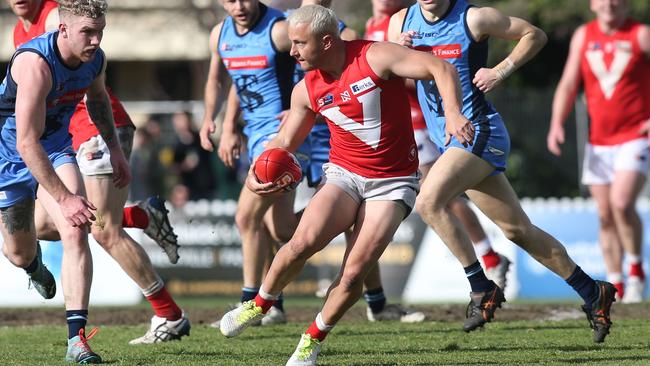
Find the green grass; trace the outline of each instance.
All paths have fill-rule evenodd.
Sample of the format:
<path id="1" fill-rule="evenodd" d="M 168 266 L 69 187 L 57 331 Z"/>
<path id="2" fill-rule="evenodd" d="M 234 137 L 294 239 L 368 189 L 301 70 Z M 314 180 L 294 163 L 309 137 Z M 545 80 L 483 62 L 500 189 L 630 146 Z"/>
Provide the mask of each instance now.
<path id="1" fill-rule="evenodd" d="M 543 365 L 650 365 L 650 327 L 646 320 L 621 319 L 616 322 L 605 344 L 593 344 L 586 320 L 546 321 L 502 321 L 488 324 L 484 330 L 468 334 L 461 332 L 461 322 L 426 322 L 422 324 L 371 323 L 355 318 L 342 321 L 324 343 L 319 365 Z M 301 322 L 283 326 L 251 328 L 235 339 L 226 339 L 217 331 L 204 324 L 193 324 L 191 336 L 178 342 L 148 346 L 128 346 L 128 340 L 143 335 L 143 324 L 119 326 L 103 325 L 97 336 L 90 341 L 93 350 L 100 354 L 109 365 L 131 365 L 284 365 L 309 323 Z M 65 330 L 63 326 L 24 326 L 20 327 L 0 327 L 0 365 L 62 365 L 65 351 Z M 215 304 L 191 300 L 183 306 L 211 307 Z M 314 311 L 317 302 L 305 300 L 301 304 Z"/>

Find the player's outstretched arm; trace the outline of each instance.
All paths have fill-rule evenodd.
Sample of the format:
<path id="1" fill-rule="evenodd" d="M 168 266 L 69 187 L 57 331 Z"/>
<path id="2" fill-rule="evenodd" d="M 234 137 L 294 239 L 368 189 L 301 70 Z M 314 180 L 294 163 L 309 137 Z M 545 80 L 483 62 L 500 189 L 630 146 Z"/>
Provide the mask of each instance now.
<path id="1" fill-rule="evenodd" d="M 546 43 L 547 39 L 546 34 L 539 28 L 522 19 L 505 15 L 498 10 L 490 7 L 470 8 L 467 13 L 467 22 L 470 32 L 475 40 L 479 41 L 489 37 L 493 37 L 508 40 L 518 41 L 511 53 L 501 62 L 492 68 L 480 68 L 475 75 L 473 82 L 481 91 L 488 92 L 493 89 L 518 68 L 534 57 Z"/>
<path id="2" fill-rule="evenodd" d="M 377 42 L 372 45 L 367 52 L 367 59 L 370 66 L 378 76 L 387 79 L 394 75 L 405 78 L 420 80 L 435 80 L 439 92 L 443 101 L 446 121 L 446 127 L 448 134 L 446 144 L 450 142 L 452 136 L 456 137 L 463 145 L 471 145 L 474 137 L 474 127 L 461 113 L 462 99 L 458 74 L 454 66 L 428 53 L 412 50 L 394 43 L 386 42 Z"/>
<path id="3" fill-rule="evenodd" d="M 204 112 L 203 123 L 200 132 L 201 147 L 208 151 L 214 151 L 214 147 L 209 136 L 214 133 L 216 129 L 214 121 L 219 109 L 225 90 L 226 81 L 229 77 L 218 51 L 218 43 L 223 21 L 213 28 L 209 40 L 209 47 L 211 56 L 210 61 L 208 74 L 204 90 Z"/>
<path id="4" fill-rule="evenodd" d="M 571 111 L 582 81 L 580 65 L 581 52 L 585 37 L 585 27 L 581 26 L 574 33 L 571 41 L 569 53 L 561 78 L 555 91 L 552 106 L 552 113 L 549 131 L 547 137 L 547 147 L 550 152 L 557 156 L 561 156 L 561 150 L 560 145 L 565 142 L 565 135 L 564 124 L 567 117 Z"/>
<path id="5" fill-rule="evenodd" d="M 130 183 L 131 179 L 130 167 L 125 157 L 120 145 L 115 128 L 112 107 L 105 86 L 105 77 L 106 61 L 105 59 L 101 74 L 91 83 L 86 92 L 86 107 L 90 118 L 94 123 L 109 149 L 113 173 L 112 175 L 115 186 L 119 188 L 124 188 Z"/>
<path id="6" fill-rule="evenodd" d="M 81 226 L 96 218 L 88 209 L 94 209 L 93 205 L 86 201 L 83 197 L 72 194 L 57 175 L 40 141 L 41 137 L 45 131 L 46 98 L 52 87 L 52 78 L 50 68 L 46 62 L 38 55 L 32 52 L 24 52 L 17 56 L 12 63 L 11 76 L 19 87 L 17 91 L 15 111 L 16 115 L 16 149 L 36 180 L 56 201 L 60 205 L 62 214 L 70 225 Z"/>

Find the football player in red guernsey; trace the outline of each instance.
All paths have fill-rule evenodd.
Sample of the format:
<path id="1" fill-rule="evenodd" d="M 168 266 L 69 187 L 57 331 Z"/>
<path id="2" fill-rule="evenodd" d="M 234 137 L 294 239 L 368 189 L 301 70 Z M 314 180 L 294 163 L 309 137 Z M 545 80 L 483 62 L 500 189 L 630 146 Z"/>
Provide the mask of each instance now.
<path id="1" fill-rule="evenodd" d="M 330 162 L 324 165 L 324 184 L 309 203 L 292 238 L 277 254 L 256 298 L 227 313 L 221 320 L 221 332 L 228 337 L 235 336 L 264 316 L 284 287 L 299 274 L 307 259 L 320 250 L 339 234 L 354 224 L 353 240 L 348 247 L 338 276 L 330 288 L 322 310 L 305 333 L 287 365 L 315 365 L 322 341 L 342 316 L 362 295 L 364 277 L 377 262 L 401 222 L 413 208 L 419 183 L 417 152 L 403 78 L 435 80 L 445 104 L 450 133 L 465 144 L 473 139 L 474 130 L 471 124 L 460 112 L 460 90 L 456 71 L 447 63 L 429 54 L 414 51 L 389 42 L 343 41 L 339 36 L 337 16 L 330 10 L 314 4 L 295 10 L 289 17 L 289 37 L 292 42 L 291 53 L 308 74 L 293 90 L 289 116 L 281 132 L 268 146 L 296 149 L 308 135 L 318 114 L 325 118 L 331 133 Z M 257 194 L 273 194 L 283 188 L 270 184 L 260 184 L 250 173 L 246 185 Z"/>
<path id="2" fill-rule="evenodd" d="M 642 302 L 645 289 L 645 277 L 642 264 L 642 224 L 636 208 L 636 201 L 645 183 L 650 165 L 650 152 L 646 129 L 642 135 L 640 130 L 644 122 L 650 122 L 650 27 L 627 17 L 627 0 L 590 0 L 590 8 L 596 15 L 596 19 L 578 28 L 573 35 L 568 58 L 554 97 L 552 118 L 547 140 L 548 149 L 555 155 L 561 155 L 560 145 L 565 139 L 563 124 L 571 110 L 580 86 L 584 86 L 589 116 L 589 140 L 585 148 L 582 178 L 582 183 L 588 186 L 591 194 L 597 205 L 600 224 L 599 238 L 607 271 L 608 281 L 615 285 L 624 303 Z M 626 288 L 623 279 L 623 256 L 624 252 L 630 264 Z"/>

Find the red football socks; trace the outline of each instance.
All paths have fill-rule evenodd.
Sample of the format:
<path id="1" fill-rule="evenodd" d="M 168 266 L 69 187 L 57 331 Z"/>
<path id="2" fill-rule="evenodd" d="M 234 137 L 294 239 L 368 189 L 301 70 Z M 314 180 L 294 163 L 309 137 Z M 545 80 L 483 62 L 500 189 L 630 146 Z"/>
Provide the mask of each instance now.
<path id="1" fill-rule="evenodd" d="M 266 314 L 276 301 L 277 300 L 273 299 L 268 300 L 263 298 L 258 294 L 254 299 L 256 306 L 261 307 L 264 314 Z"/>
<path id="2" fill-rule="evenodd" d="M 631 277 L 635 276 L 640 278 L 642 281 L 645 277 L 644 271 L 642 266 L 642 262 L 638 262 L 640 263 L 632 263 L 630 266 L 629 276 Z"/>
<path id="3" fill-rule="evenodd" d="M 482 259 L 486 269 L 494 268 L 494 267 L 498 266 L 500 262 L 500 258 L 498 254 L 492 249 L 490 249 L 490 251 L 484 255 L 483 254 Z"/>
<path id="4" fill-rule="evenodd" d="M 622 282 L 615 282 L 613 284 L 617 291 L 616 297 L 621 298 L 624 296 L 624 283 Z"/>
<path id="5" fill-rule="evenodd" d="M 174 301 L 171 296 L 168 292 L 164 286 L 160 291 L 145 297 L 150 303 L 154 311 L 156 316 L 172 321 L 179 320 L 182 316 L 182 311 Z"/>
<path id="6" fill-rule="evenodd" d="M 317 339 L 322 342 L 328 334 L 330 332 L 326 331 L 323 331 L 318 328 L 316 321 L 314 321 L 305 333 L 309 335 L 314 339 Z"/>
<path id="7" fill-rule="evenodd" d="M 122 227 L 127 228 L 137 228 L 144 229 L 149 225 L 149 220 L 147 214 L 143 209 L 138 206 L 132 206 L 130 207 L 125 207 L 123 211 L 123 216 Z"/>

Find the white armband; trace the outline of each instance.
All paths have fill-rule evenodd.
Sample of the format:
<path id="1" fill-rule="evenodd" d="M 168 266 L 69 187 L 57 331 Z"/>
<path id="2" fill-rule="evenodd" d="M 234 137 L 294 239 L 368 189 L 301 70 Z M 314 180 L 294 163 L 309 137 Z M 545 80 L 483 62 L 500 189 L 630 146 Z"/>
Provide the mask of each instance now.
<path id="1" fill-rule="evenodd" d="M 514 63 L 508 56 L 506 59 L 494 67 L 494 71 L 496 72 L 498 80 L 501 81 L 503 80 L 513 73 L 516 68 Z"/>

